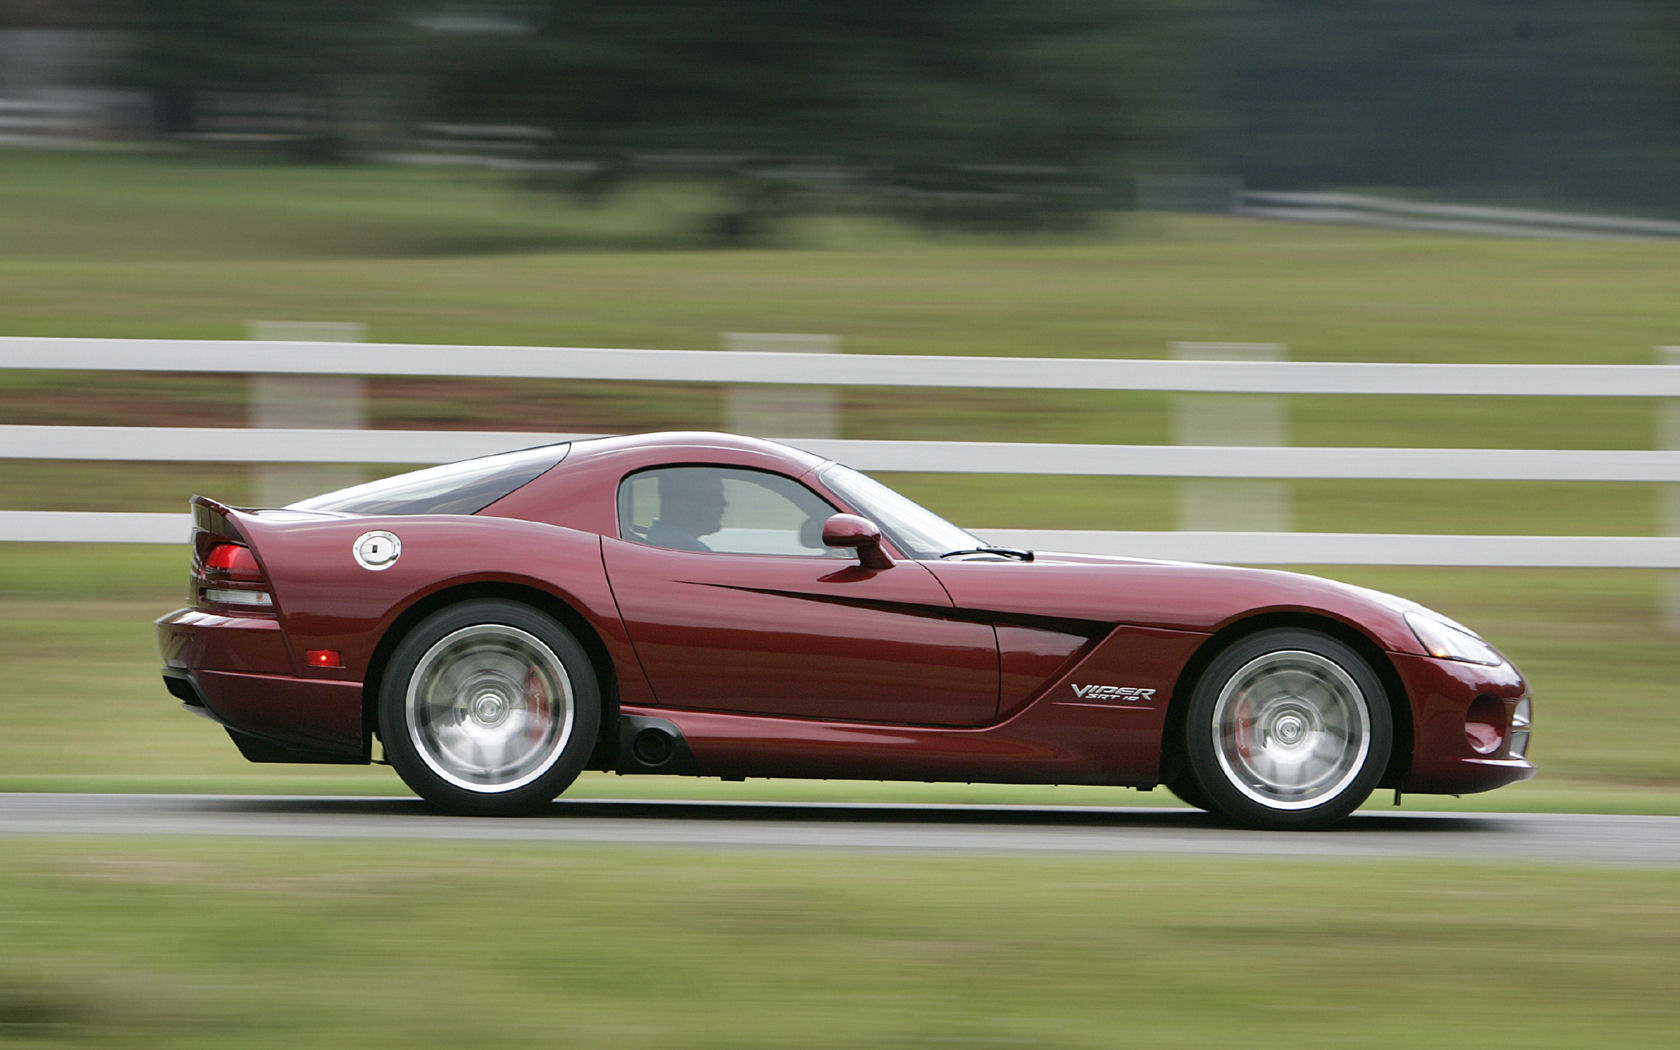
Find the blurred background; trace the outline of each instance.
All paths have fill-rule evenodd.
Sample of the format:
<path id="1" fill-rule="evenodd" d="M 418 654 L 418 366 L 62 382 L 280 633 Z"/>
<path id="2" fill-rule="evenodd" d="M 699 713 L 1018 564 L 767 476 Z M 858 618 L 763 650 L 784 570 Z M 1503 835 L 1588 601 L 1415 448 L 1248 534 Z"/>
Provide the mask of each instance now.
<path id="1" fill-rule="evenodd" d="M 698 235 L 723 244 L 767 238 L 778 216 L 851 207 L 905 215 L 925 224 L 1010 228 L 1083 225 L 1102 212 L 1139 205 L 1227 207 L 1234 188 L 1285 191 L 1371 186 L 1452 200 L 1650 213 L 1680 210 L 1680 14 L 1665 0 L 1393 0 L 1375 5 L 1293 0 L 924 0 L 888 5 L 840 5 L 802 0 L 341 0 L 5 0 L 0 6 L 0 126 L 11 140 L 190 142 L 302 162 L 404 159 L 510 165 L 578 200 L 598 200 L 639 182 L 680 176 L 718 191 Z"/>
<path id="2" fill-rule="evenodd" d="M 0 0 L 0 336 L 345 341 L 706 350 L 731 348 L 886 354 L 1656 366 L 1680 339 L 1680 7 L 1667 0 L 903 0 L 890 4 L 776 1 Z M 1305 1047 L 1460 1045 L 1471 1030 L 1531 1047 L 1662 1041 L 1676 1030 L 1673 873 L 1480 864 L 860 857 L 413 844 L 389 848 L 185 840 L 0 843 L 0 1038 L 38 1045 L 411 1045 L 742 1046 L 1111 1045 Z M 707 383 L 370 377 L 284 392 L 247 373 L 21 369 L 0 350 L 0 512 L 182 513 L 194 492 L 242 505 L 291 498 L 408 466 L 366 462 L 330 468 L 40 456 L 19 427 L 263 427 L 278 403 L 295 426 L 582 433 L 741 426 L 789 438 L 1645 451 L 1680 446 L 1677 409 L 1658 397 L 1270 396 L 849 386 L 790 402 Z M 151 623 L 185 595 L 185 544 L 0 542 L 0 790 L 400 795 L 390 771 L 248 766 L 214 726 L 181 716 L 159 682 Z M 1537 780 L 1478 798 L 1407 800 L 1408 808 L 1680 814 L 1676 572 L 1660 569 L 1314 565 L 1307 570 L 1408 595 L 1467 622 L 1512 656 L 1535 683 Z M 1252 530 L 1433 535 L 1450 561 L 1455 536 L 1652 537 L 1680 535 L 1680 485 L 1626 481 L 1277 480 L 900 472 L 883 478 L 960 525 L 986 529 Z M 1166 806 L 1165 794 L 1058 788 L 641 780 L 586 775 L 571 796 Z"/>

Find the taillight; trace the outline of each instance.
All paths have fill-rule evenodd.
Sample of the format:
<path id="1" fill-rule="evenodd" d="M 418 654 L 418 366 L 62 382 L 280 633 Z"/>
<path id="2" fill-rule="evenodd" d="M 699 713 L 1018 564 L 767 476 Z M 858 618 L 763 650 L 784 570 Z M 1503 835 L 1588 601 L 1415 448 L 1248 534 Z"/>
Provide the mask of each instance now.
<path id="1" fill-rule="evenodd" d="M 262 582 L 262 575 L 254 556 L 248 547 L 238 544 L 225 543 L 215 546 L 204 561 L 208 576 L 220 576 L 230 581 L 251 582 Z"/>
<path id="2" fill-rule="evenodd" d="M 204 585 L 201 592 L 204 601 L 219 604 L 264 608 L 272 606 L 272 597 L 267 588 L 267 582 L 251 550 L 244 545 L 233 543 L 218 543 L 210 549 L 203 561 Z"/>

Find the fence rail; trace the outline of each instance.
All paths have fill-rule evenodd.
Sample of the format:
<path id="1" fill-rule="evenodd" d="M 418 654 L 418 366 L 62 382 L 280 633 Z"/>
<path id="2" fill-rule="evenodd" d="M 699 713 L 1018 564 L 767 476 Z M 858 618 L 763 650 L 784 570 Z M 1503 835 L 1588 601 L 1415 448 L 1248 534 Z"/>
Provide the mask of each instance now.
<path id="1" fill-rule="evenodd" d="M 749 384 L 909 386 L 1298 394 L 1405 394 L 1499 396 L 1680 397 L 1680 367 L 1408 364 L 946 357 L 298 342 L 0 338 L 0 368 L 386 376 L 463 376 Z M 1680 483 L 1680 451 L 1162 446 L 811 439 L 797 445 L 872 471 L 1218 478 L 1328 478 Z M 1350 564 L 1680 568 L 1680 537 L 1427 535 L 1306 533 L 987 530 L 988 539 L 1027 547 L 1256 564 Z M 134 427 L 0 426 L 0 459 L 296 463 L 432 463 L 588 435 L 552 433 Z M 0 511 L 0 541 L 177 543 L 187 535 L 187 515 Z"/>
<path id="2" fill-rule="evenodd" d="M 1218 478 L 1662 482 L 1680 483 L 1680 450 L 1595 450 L 1127 445 L 798 439 L 798 446 L 866 471 Z M 430 464 L 600 435 L 556 432 L 104 427 L 100 426 L 0 426 L 0 458 L 74 460 L 281 463 Z"/>
<path id="3" fill-rule="evenodd" d="M 1432 203 L 1340 193 L 1241 191 L 1235 194 L 1235 212 L 1254 217 L 1337 224 L 1361 225 L 1420 231 L 1541 238 L 1641 240 L 1654 239 L 1680 239 L 1680 221 L 1480 206 Z"/>
<path id="4" fill-rule="evenodd" d="M 1124 359 L 1078 359 L 797 353 L 223 340 L 192 341 L 0 337 L 0 367 L 32 369 L 343 375 L 524 378 L 760 384 L 1304 394 L 1680 397 L 1680 370 L 1637 365 L 1506 365 Z"/>

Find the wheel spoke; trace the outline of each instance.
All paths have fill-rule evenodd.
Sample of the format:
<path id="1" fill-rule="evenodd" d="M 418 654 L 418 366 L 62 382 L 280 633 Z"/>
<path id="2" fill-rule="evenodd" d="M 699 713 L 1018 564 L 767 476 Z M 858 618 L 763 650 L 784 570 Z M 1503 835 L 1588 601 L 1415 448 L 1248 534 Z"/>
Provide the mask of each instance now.
<path id="1" fill-rule="evenodd" d="M 1274 809 L 1304 809 L 1340 795 L 1364 767 L 1370 736 L 1368 701 L 1360 687 L 1342 667 L 1321 654 L 1301 650 L 1280 650 L 1259 656 L 1242 667 L 1228 679 L 1212 709 L 1215 756 L 1229 783 L 1255 802 Z"/>
<path id="2" fill-rule="evenodd" d="M 456 631 L 435 643 L 420 659 L 410 679 L 406 709 L 410 735 L 420 757 L 433 772 L 455 786 L 479 792 L 511 791 L 541 776 L 559 756 L 570 736 L 573 703 L 569 678 L 557 655 L 539 639 L 521 629 L 499 624 L 481 624 Z"/>

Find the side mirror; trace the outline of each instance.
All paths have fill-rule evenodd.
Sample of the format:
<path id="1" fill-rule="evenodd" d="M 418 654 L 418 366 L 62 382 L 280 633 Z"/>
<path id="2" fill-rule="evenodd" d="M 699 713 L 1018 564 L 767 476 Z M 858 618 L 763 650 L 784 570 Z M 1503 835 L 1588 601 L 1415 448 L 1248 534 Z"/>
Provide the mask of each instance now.
<path id="1" fill-rule="evenodd" d="M 893 561 L 883 550 L 881 533 L 875 524 L 861 517 L 842 513 L 833 515 L 824 522 L 822 533 L 822 541 L 826 547 L 853 549 L 857 551 L 863 567 L 873 570 L 882 570 L 892 567 Z"/>

